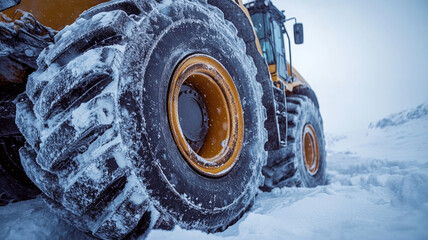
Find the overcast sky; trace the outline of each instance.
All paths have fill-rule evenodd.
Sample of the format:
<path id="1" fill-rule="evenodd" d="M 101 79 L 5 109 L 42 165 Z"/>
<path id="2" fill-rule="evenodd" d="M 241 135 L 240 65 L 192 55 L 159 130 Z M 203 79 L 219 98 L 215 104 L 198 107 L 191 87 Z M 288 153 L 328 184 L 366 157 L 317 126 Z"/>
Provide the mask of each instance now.
<path id="1" fill-rule="evenodd" d="M 293 64 L 312 86 L 318 95 L 324 120 L 325 131 L 331 133 L 340 133 L 348 130 L 365 129 L 370 122 L 378 120 L 388 115 L 405 109 L 414 107 L 428 100 L 428 1 L 422 0 L 362 0 L 358 1 L 328 0 L 273 0 L 274 4 L 280 9 L 284 10 L 287 17 L 295 17 L 304 24 L 305 38 L 305 44 L 292 47 Z M 286 27 L 291 30 L 293 23 L 289 22 Z"/>

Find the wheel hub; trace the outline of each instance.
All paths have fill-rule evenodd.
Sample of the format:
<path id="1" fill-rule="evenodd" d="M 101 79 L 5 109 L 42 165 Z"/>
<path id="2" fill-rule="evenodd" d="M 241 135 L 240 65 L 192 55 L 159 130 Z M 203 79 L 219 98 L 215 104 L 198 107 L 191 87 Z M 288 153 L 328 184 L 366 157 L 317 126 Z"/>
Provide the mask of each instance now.
<path id="1" fill-rule="evenodd" d="M 183 85 L 180 90 L 178 102 L 178 108 L 179 122 L 182 129 L 184 135 L 187 141 L 191 147 L 195 152 L 199 151 L 203 144 L 208 131 L 208 116 L 205 104 L 202 98 L 196 90 L 189 86 Z"/>
<path id="2" fill-rule="evenodd" d="M 320 162 L 320 158 L 318 141 L 315 130 L 311 124 L 306 124 L 303 130 L 302 148 L 303 156 L 305 167 L 309 174 L 314 175 L 316 174 L 319 168 Z"/>
<path id="3" fill-rule="evenodd" d="M 173 137 L 182 156 L 200 174 L 211 177 L 219 177 L 228 173 L 235 165 L 242 147 L 244 123 L 242 108 L 238 92 L 230 75 L 221 63 L 209 56 L 201 54 L 194 54 L 184 59 L 177 67 L 171 79 L 168 97 L 168 117 Z"/>

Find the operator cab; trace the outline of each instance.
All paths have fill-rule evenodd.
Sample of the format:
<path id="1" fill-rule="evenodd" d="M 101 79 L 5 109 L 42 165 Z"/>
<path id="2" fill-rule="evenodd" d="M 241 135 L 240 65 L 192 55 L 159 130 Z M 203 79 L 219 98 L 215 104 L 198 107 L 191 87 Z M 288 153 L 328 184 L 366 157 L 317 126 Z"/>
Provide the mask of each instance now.
<path id="1" fill-rule="evenodd" d="M 284 32 L 288 36 L 284 23 L 286 22 L 286 18 L 283 12 L 277 8 L 268 0 L 257 0 L 245 4 L 251 17 L 264 57 L 269 67 L 270 72 L 272 76 L 272 80 L 275 81 L 282 80 L 288 82 L 290 81 L 289 73 L 287 70 L 287 65 L 285 48 L 284 43 Z M 301 34 L 295 34 L 295 41 L 297 45 L 303 42 L 303 31 L 301 24 L 298 26 L 295 25 L 294 29 L 296 32 L 296 27 L 300 27 Z M 301 38 L 296 41 L 296 37 Z M 288 37 L 288 42 L 290 43 Z"/>

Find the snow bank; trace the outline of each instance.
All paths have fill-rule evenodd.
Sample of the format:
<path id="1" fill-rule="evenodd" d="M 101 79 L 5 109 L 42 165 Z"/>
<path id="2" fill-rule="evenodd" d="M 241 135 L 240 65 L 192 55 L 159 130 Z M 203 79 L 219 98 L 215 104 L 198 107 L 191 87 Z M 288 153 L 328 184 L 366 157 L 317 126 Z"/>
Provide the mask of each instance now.
<path id="1" fill-rule="evenodd" d="M 391 115 L 379 121 L 374 123 L 370 123 L 369 128 L 383 128 L 401 125 L 413 120 L 422 118 L 428 121 L 428 102 L 427 102 L 420 105 L 413 109 L 411 109 L 394 114 Z"/>
<path id="2" fill-rule="evenodd" d="M 345 239 L 428 239 L 426 228 L 428 221 L 428 124 L 426 111 L 428 104 L 424 104 L 413 109 L 389 116 L 390 122 L 396 123 L 385 127 L 371 127 L 363 131 L 352 132 L 340 136 L 327 134 L 327 171 L 329 175 L 329 185 L 310 189 L 296 188 L 277 189 L 270 193 L 260 193 L 253 208 L 237 223 L 222 233 L 208 234 L 197 231 L 187 231 L 177 227 L 172 232 L 157 230 L 150 232 L 148 240 L 189 239 Z"/>

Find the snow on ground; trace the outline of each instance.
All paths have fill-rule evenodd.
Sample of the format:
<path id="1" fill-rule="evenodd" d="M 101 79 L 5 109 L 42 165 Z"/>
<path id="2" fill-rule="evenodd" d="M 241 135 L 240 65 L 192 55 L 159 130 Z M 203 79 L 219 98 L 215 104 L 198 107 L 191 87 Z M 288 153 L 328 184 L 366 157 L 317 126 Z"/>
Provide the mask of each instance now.
<path id="1" fill-rule="evenodd" d="M 242 219 L 222 233 L 206 234 L 199 231 L 176 228 L 172 231 L 152 230 L 146 238 L 151 240 L 190 239 L 315 239 L 428 239 L 428 110 L 428 103 L 417 108 L 396 114 L 371 124 L 369 128 L 359 131 L 336 135 L 327 134 L 328 168 L 329 184 L 310 189 L 296 188 L 288 188 L 278 189 L 270 193 L 259 193 L 254 206 Z M 0 239 L 83 239 L 86 237 L 59 219 L 46 208 L 40 199 L 13 204 L 0 208 Z"/>

